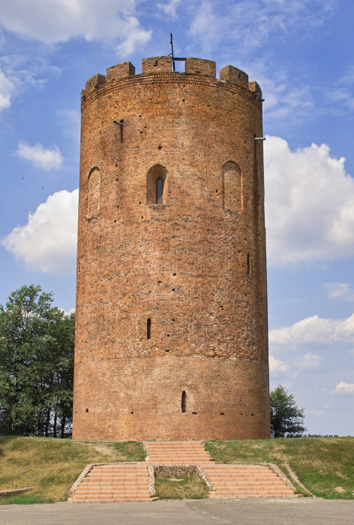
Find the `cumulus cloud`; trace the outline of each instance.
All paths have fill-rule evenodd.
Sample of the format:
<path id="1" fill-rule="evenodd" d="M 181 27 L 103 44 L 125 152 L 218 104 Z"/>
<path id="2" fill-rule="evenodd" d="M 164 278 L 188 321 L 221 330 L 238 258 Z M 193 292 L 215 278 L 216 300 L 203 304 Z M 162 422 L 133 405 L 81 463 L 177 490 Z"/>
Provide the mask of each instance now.
<path id="1" fill-rule="evenodd" d="M 25 0 L 14 0 L 10 2 L 2 0 L 0 19 L 5 28 L 22 36 L 38 40 L 47 44 L 54 44 L 67 41 L 74 38 L 83 38 L 88 41 L 98 41 L 117 40 L 123 45 L 129 41 L 125 48 L 132 52 L 137 45 L 144 45 L 151 37 L 151 31 L 142 28 L 135 12 L 136 0 L 101 0 L 98 5 L 96 0 L 33 0 L 29 2 Z"/>
<path id="2" fill-rule="evenodd" d="M 57 146 L 54 147 L 54 149 L 45 149 L 39 142 L 34 146 L 30 146 L 25 141 L 21 141 L 17 150 L 16 154 L 23 159 L 28 160 L 33 166 L 44 170 L 45 171 L 50 171 L 57 170 L 61 168 L 63 163 L 63 159 L 62 155 Z"/>
<path id="3" fill-rule="evenodd" d="M 1 242 L 6 249 L 14 254 L 17 260 L 23 261 L 28 269 L 41 272 L 54 274 L 74 272 L 75 270 L 77 235 L 78 205 L 78 189 L 71 192 L 64 190 L 49 196 L 46 202 L 39 205 L 34 213 L 29 215 L 27 225 L 17 227 Z"/>
<path id="4" fill-rule="evenodd" d="M 354 314 L 348 318 L 343 320 L 326 319 L 320 318 L 316 315 L 302 320 L 293 324 L 293 325 L 276 329 L 270 331 L 269 338 L 271 344 L 274 345 L 284 347 L 286 346 L 295 348 L 300 345 L 330 345 L 337 341 L 348 343 L 354 342 Z"/>
<path id="5" fill-rule="evenodd" d="M 287 142 L 279 137 L 267 137 L 265 147 L 266 213 L 267 235 L 267 249 L 268 263 L 274 266 L 294 263 L 354 256 L 354 179 L 346 173 L 344 166 L 345 158 L 337 159 L 331 156 L 329 147 L 325 145 L 300 148 L 295 151 L 291 151 Z"/>
<path id="6" fill-rule="evenodd" d="M 269 358 L 269 364 L 270 372 L 275 375 L 286 372 L 289 370 L 289 366 L 285 363 L 284 362 L 277 359 L 272 355 L 270 355 Z"/>
<path id="7" fill-rule="evenodd" d="M 309 352 L 297 360 L 296 359 L 296 364 L 302 369 L 316 369 L 320 367 L 322 362 L 322 357 L 318 355 Z"/>
<path id="8" fill-rule="evenodd" d="M 307 409 L 306 412 L 307 414 L 311 414 L 321 416 L 325 414 L 325 411 L 321 410 L 315 410 Z"/>
<path id="9" fill-rule="evenodd" d="M 169 17 L 174 18 L 177 16 L 176 11 L 177 6 L 180 4 L 181 0 L 170 0 L 170 2 L 163 4 L 159 3 L 157 4 L 157 8 L 163 11 L 163 13 Z"/>
<path id="10" fill-rule="evenodd" d="M 349 283 L 325 283 L 323 286 L 324 289 L 327 290 L 327 296 L 331 299 L 335 299 L 339 298 L 348 301 L 354 301 L 354 290 L 352 290 Z"/>
<path id="11" fill-rule="evenodd" d="M 11 106 L 11 96 L 14 90 L 14 85 L 12 81 L 0 70 L 0 112 L 5 109 Z"/>
<path id="12" fill-rule="evenodd" d="M 342 381 L 336 385 L 334 392 L 340 394 L 354 394 L 354 384 L 349 384 Z"/>
<path id="13" fill-rule="evenodd" d="M 76 310 L 75 308 L 71 308 L 70 310 L 69 308 L 69 311 L 64 310 L 66 309 L 61 309 L 64 313 L 66 316 L 70 316 L 73 312 L 74 314 Z"/>
<path id="14" fill-rule="evenodd" d="M 231 45 L 237 44 L 238 53 L 249 53 L 265 45 L 268 40 L 278 34 L 282 38 L 288 31 L 295 32 L 301 28 L 302 34 L 311 28 L 322 25 L 327 17 L 332 0 L 314 4 L 305 0 L 297 0 L 296 2 L 267 0 L 258 0 L 233 2 L 228 5 L 208 0 L 193 3 L 193 15 L 190 27 L 190 36 L 198 41 L 199 45 L 207 52 L 217 45 L 230 49 Z"/>

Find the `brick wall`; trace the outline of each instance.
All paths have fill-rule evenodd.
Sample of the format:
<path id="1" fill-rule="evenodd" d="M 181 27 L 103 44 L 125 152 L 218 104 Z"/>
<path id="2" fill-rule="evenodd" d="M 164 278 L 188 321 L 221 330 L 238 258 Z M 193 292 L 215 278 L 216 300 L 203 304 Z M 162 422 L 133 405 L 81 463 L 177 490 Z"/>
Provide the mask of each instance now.
<path id="1" fill-rule="evenodd" d="M 109 75 L 92 77 L 82 93 L 82 119 L 75 366 L 73 436 L 77 439 L 232 439 L 265 438 L 270 437 L 268 381 L 267 314 L 262 143 L 253 139 L 262 136 L 262 110 L 258 84 L 245 82 L 246 74 L 229 66 L 223 69 L 222 80 L 215 79 L 215 62 L 191 59 L 188 73 L 172 73 L 170 56 L 143 59 L 143 74 L 134 76 L 134 67 L 129 62 L 108 69 Z M 153 203 L 157 174 L 163 174 L 164 186 L 162 204 Z M 186 413 L 182 415 L 181 398 L 183 390 L 187 395 Z M 94 184 L 90 184 L 90 173 L 95 174 Z M 100 212 L 94 216 L 92 202 Z M 151 324 L 148 338 L 148 318 Z"/>

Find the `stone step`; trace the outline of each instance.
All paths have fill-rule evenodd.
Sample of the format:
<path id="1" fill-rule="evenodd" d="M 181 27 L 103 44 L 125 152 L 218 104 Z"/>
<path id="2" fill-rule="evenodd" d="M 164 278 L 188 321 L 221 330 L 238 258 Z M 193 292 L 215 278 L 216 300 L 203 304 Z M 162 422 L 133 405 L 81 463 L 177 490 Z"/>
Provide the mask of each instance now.
<path id="1" fill-rule="evenodd" d="M 148 480 L 148 465 L 201 465 L 215 488 L 215 491 L 210 491 L 209 498 L 280 497 L 297 497 L 294 491 L 278 476 L 268 466 L 223 464 L 219 462 L 213 462 L 201 443 L 165 442 L 147 443 L 149 457 L 148 462 L 125 464 L 96 465 L 82 481 L 72 497 L 72 501 L 77 502 L 132 501 L 152 501 L 157 498 L 150 495 Z"/>
<path id="2" fill-rule="evenodd" d="M 256 488 L 263 487 L 261 488 L 276 487 L 284 487 L 284 483 L 280 480 L 279 481 L 275 480 L 269 481 L 244 482 L 237 480 L 232 480 L 228 481 L 222 480 L 218 482 L 213 480 L 215 485 L 218 487 L 234 487 L 238 488 L 239 487 L 251 487 Z"/>
<path id="3" fill-rule="evenodd" d="M 81 485 L 83 487 L 95 488 L 96 487 L 119 487 L 124 486 L 128 487 L 132 486 L 137 487 L 146 487 L 146 482 L 142 481 L 142 482 L 131 480 L 133 481 L 129 481 L 121 480 L 120 482 L 112 481 L 114 482 L 108 481 L 102 481 L 104 482 L 95 481 L 85 482 L 85 480 L 84 479 Z"/>
<path id="4" fill-rule="evenodd" d="M 145 489 L 139 490 L 131 488 L 127 489 L 123 488 L 112 489 L 95 488 L 97 489 L 89 489 L 91 490 L 81 489 L 83 490 L 78 489 L 75 495 L 80 496 L 86 495 L 87 496 L 106 495 L 118 494 L 139 495 L 149 495 L 149 491 Z"/>
<path id="5" fill-rule="evenodd" d="M 293 493 L 284 493 L 280 491 L 272 493 L 259 493 L 249 491 L 244 493 L 238 492 L 223 494 L 217 492 L 213 492 L 209 494 L 209 498 L 247 498 L 256 497 L 260 498 L 264 497 L 273 498 L 297 498 L 298 496 Z"/>
<path id="6" fill-rule="evenodd" d="M 73 498 L 72 501 L 78 503 L 106 503 L 110 502 L 131 501 L 154 501 L 158 499 L 159 498 L 151 497 L 134 497 L 126 496 L 118 497 L 120 496 L 115 496 L 113 497 L 104 497 L 88 498 L 90 499 L 84 498 Z"/>
<path id="7" fill-rule="evenodd" d="M 81 482 L 72 497 L 72 502 L 89 502 L 120 501 L 152 501 L 149 491 L 148 476 L 148 468 L 146 462 L 138 464 L 109 465 L 94 466 L 85 478 Z"/>
<path id="8" fill-rule="evenodd" d="M 222 473 L 218 473 L 217 475 L 211 471 L 207 471 L 203 466 L 205 472 L 209 475 L 214 477 L 213 478 L 213 479 L 222 481 L 226 481 L 230 480 L 235 479 L 246 482 L 265 481 L 265 482 L 270 481 L 274 479 L 273 476 L 269 475 L 269 476 L 265 475 L 253 476 L 241 476 L 236 473 L 232 475 L 228 474 L 222 475 Z"/>
<path id="9" fill-rule="evenodd" d="M 94 479 L 103 478 L 101 479 L 107 478 L 111 479 L 128 478 L 130 477 L 134 479 L 145 479 L 146 477 L 147 471 L 145 471 L 144 474 L 134 474 L 134 472 L 116 472 L 112 473 L 108 472 L 96 472 L 90 473 L 87 477 L 87 479 Z"/>

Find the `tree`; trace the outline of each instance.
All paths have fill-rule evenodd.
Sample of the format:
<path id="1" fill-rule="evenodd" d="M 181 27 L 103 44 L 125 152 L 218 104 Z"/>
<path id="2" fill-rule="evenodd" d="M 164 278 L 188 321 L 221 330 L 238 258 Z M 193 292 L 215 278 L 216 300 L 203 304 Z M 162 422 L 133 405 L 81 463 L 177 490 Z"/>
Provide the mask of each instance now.
<path id="1" fill-rule="evenodd" d="M 0 305 L 0 435 L 51 435 L 55 437 L 59 434 L 63 437 L 70 429 L 72 418 L 73 358 L 74 346 L 74 328 L 75 314 L 67 315 L 56 307 L 52 307 L 53 293 L 43 293 L 40 286 L 31 285 L 22 287 L 10 295 L 5 306 Z"/>
<path id="2" fill-rule="evenodd" d="M 303 425 L 304 413 L 304 409 L 299 409 L 296 404 L 293 395 L 289 395 L 283 386 L 279 385 L 270 393 L 270 404 L 271 426 L 271 430 L 275 438 L 283 437 L 287 434 L 294 434 L 301 433 L 306 429 Z"/>

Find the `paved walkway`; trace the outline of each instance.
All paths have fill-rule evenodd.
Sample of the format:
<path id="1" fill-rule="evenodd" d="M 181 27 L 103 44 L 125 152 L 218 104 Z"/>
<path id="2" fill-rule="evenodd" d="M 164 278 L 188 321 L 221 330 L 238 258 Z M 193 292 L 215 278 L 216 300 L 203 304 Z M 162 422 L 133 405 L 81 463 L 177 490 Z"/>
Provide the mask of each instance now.
<path id="1" fill-rule="evenodd" d="M 353 525 L 354 509 L 354 501 L 331 501 L 319 499 L 300 498 L 298 499 L 258 499 L 198 500 L 142 502 L 106 503 L 77 505 L 67 502 L 53 504 L 31 505 L 14 505 L 0 506 L 0 525 L 140 525 L 255 525 Z"/>

